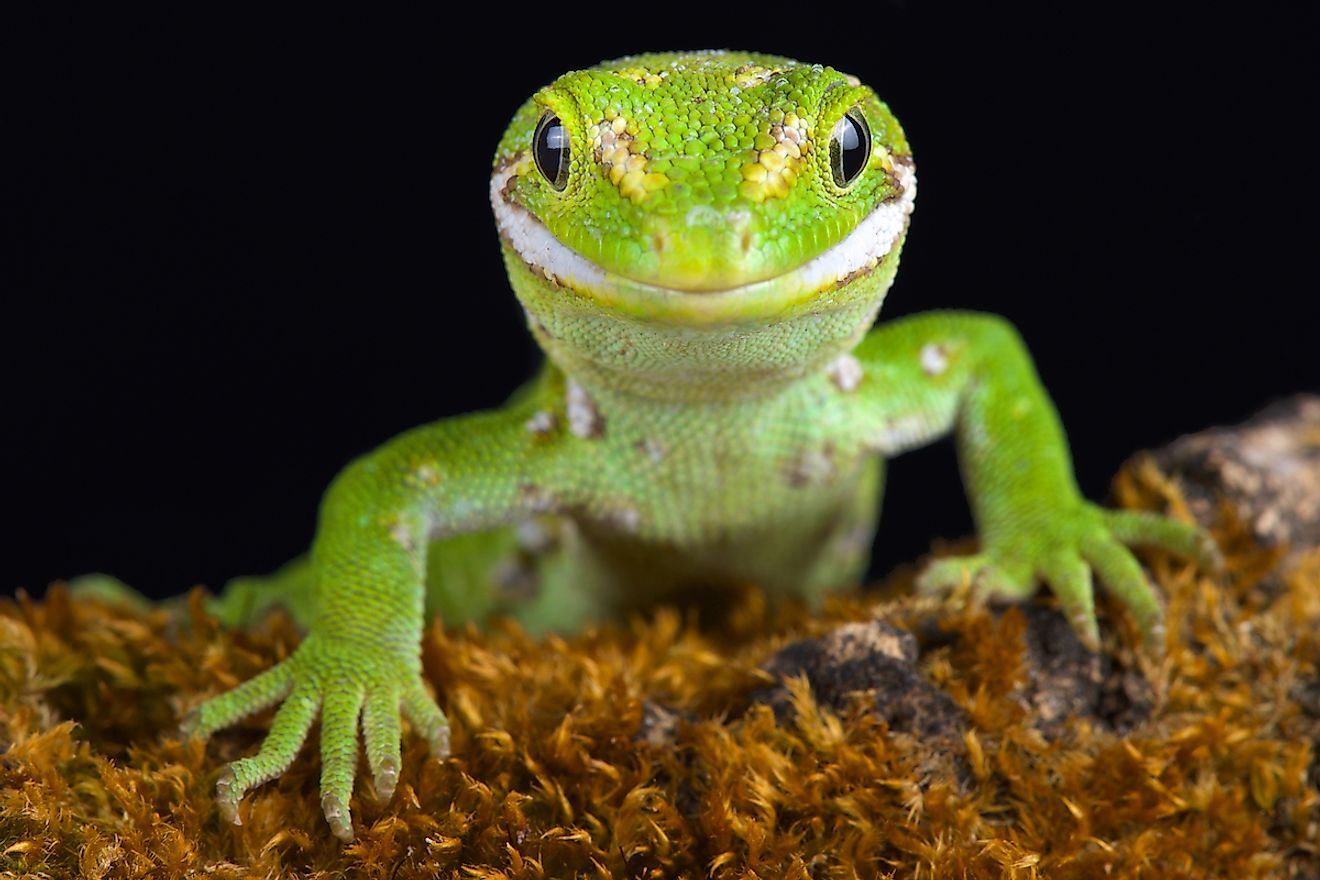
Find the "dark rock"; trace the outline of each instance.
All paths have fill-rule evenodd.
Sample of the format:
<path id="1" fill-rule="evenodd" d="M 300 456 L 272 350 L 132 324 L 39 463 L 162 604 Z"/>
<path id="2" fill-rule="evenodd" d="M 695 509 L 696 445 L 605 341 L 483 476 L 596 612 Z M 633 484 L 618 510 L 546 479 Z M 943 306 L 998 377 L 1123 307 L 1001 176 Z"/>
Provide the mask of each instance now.
<path id="1" fill-rule="evenodd" d="M 1047 738 L 1058 738 L 1071 718 L 1086 717 L 1118 733 L 1125 733 L 1149 717 L 1154 705 L 1153 688 L 1138 670 L 1126 668 L 1110 655 L 1093 653 L 1083 645 L 1063 614 L 1054 609 L 1039 605 L 1027 604 L 1018 606 L 1026 621 L 1024 661 L 1027 672 L 1026 680 L 1013 696 L 1027 707 L 1035 724 Z"/>
<path id="2" fill-rule="evenodd" d="M 1285 568 L 1307 550 L 1320 546 L 1320 395 L 1297 395 L 1269 406 L 1239 426 L 1214 428 L 1181 438 L 1153 454 L 1157 465 L 1179 483 L 1193 515 L 1204 525 L 1215 523 L 1220 502 L 1227 499 L 1258 541 L 1265 547 L 1288 547 L 1291 551 L 1284 561 Z"/>
<path id="3" fill-rule="evenodd" d="M 753 693 L 752 702 L 770 705 L 781 722 L 791 719 L 793 710 L 785 679 L 805 674 L 818 703 L 836 712 L 843 712 L 858 693 L 864 695 L 891 729 L 927 739 L 960 736 L 966 721 L 961 710 L 947 695 L 927 681 L 916 668 L 917 644 L 913 634 L 885 622 L 847 623 L 821 638 L 798 641 L 779 650 L 762 668 L 780 680 L 780 684 Z"/>

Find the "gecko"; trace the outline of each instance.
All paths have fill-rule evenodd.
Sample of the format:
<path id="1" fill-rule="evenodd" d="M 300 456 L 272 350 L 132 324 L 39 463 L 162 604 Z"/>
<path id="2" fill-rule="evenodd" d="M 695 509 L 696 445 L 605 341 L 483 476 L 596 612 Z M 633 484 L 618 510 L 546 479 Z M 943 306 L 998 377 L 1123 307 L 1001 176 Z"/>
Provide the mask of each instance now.
<path id="1" fill-rule="evenodd" d="M 810 600 L 863 579 L 877 522 L 885 459 L 952 433 L 979 540 L 978 551 L 931 562 L 918 579 L 918 589 L 1021 601 L 1046 584 L 1085 645 L 1100 646 L 1092 582 L 1098 578 L 1131 615 L 1151 646 L 1163 644 L 1163 608 L 1129 547 L 1148 544 L 1214 566 L 1217 550 L 1202 529 L 1151 513 L 1105 509 L 1084 499 L 1076 483 L 1064 431 L 1019 334 L 1000 316 L 937 310 L 872 327 L 896 272 L 917 190 L 913 154 L 896 116 L 868 85 L 828 66 L 757 53 L 706 51 L 636 55 L 565 74 L 524 102 L 498 143 L 488 190 L 508 277 L 546 360 L 538 375 L 499 409 L 447 418 L 406 432 L 349 464 L 326 490 L 310 552 L 270 577 L 235 579 L 210 606 L 223 623 L 239 626 L 275 606 L 284 606 L 307 635 L 289 658 L 192 711 L 184 730 L 204 738 L 263 708 L 279 705 L 259 752 L 229 764 L 217 780 L 217 808 L 235 824 L 244 794 L 289 768 L 320 716 L 321 806 L 332 833 L 348 842 L 354 834 L 349 805 L 362 748 L 379 797 L 389 799 L 399 779 L 404 719 L 439 758 L 449 751 L 449 724 L 421 672 L 420 643 L 425 619 L 437 613 L 449 624 L 510 614 L 532 631 L 571 631 L 595 620 L 696 594 L 715 595 L 752 583 L 773 599 L 795 596 Z"/>

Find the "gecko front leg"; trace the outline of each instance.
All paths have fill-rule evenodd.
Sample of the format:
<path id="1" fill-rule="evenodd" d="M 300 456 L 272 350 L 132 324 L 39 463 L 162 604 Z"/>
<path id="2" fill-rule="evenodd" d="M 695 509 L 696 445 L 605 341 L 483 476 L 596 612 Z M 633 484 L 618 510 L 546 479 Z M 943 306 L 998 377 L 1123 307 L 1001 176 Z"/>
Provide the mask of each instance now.
<path id="1" fill-rule="evenodd" d="M 202 738 L 270 705 L 282 702 L 259 753 L 228 765 L 216 786 L 222 815 L 238 824 L 240 800 L 248 790 L 283 773 L 294 760 L 318 714 L 321 719 L 322 809 L 336 836 L 351 841 L 353 834 L 349 809 L 359 745 L 359 725 L 378 794 L 389 798 L 399 777 L 402 717 L 429 741 L 436 757 L 448 754 L 449 724 L 422 679 L 420 657 L 428 541 L 438 537 L 494 528 L 571 503 L 574 484 L 562 464 L 570 452 L 559 431 L 543 431 L 547 401 L 526 400 L 504 410 L 451 419 L 411 431 L 349 465 L 334 482 L 322 502 L 318 528 L 310 558 L 315 610 L 308 635 L 290 658 L 244 684 L 199 706 L 185 726 Z"/>
<path id="2" fill-rule="evenodd" d="M 968 313 L 934 312 L 891 323 L 872 331 L 855 352 L 865 375 L 858 389 L 857 426 L 863 445 L 888 456 L 955 431 L 963 477 L 981 542 L 980 553 L 937 561 L 919 578 L 918 587 L 931 592 L 949 589 L 969 580 L 977 594 L 1020 600 L 1030 595 L 1041 580 L 1051 588 L 1080 638 L 1091 649 L 1099 648 L 1099 634 L 1093 599 L 1093 571 L 1123 603 L 1152 647 L 1163 645 L 1162 607 L 1128 545 L 1158 546 L 1210 566 L 1218 566 L 1218 552 L 1210 538 L 1197 527 L 1152 514 L 1104 509 L 1084 499 L 1077 487 L 1062 424 L 1016 331 L 1000 317 Z"/>

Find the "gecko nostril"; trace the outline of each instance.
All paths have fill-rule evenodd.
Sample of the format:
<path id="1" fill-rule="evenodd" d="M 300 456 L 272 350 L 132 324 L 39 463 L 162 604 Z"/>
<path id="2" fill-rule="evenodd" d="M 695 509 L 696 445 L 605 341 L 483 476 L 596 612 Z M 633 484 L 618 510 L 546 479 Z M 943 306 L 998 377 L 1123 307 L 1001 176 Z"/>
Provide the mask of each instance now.
<path id="1" fill-rule="evenodd" d="M 739 243 L 742 253 L 746 254 L 750 251 L 752 244 L 752 235 L 750 230 L 744 229 L 740 232 Z"/>
<path id="2" fill-rule="evenodd" d="M 654 232 L 651 237 L 654 251 L 658 254 L 663 253 L 666 245 L 666 238 L 661 232 Z"/>

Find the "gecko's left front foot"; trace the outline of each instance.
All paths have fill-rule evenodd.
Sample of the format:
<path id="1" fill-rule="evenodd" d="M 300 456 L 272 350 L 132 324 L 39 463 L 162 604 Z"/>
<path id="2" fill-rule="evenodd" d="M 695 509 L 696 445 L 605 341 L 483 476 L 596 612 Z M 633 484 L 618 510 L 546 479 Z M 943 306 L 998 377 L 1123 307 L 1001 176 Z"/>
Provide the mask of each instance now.
<path id="1" fill-rule="evenodd" d="M 945 592 L 969 583 L 976 596 L 1020 600 L 1030 597 L 1040 580 L 1050 587 L 1076 632 L 1089 649 L 1098 650 L 1100 642 L 1093 593 L 1093 571 L 1133 615 L 1150 649 L 1162 650 L 1164 642 L 1163 610 L 1156 593 L 1128 546 L 1159 547 L 1215 570 L 1222 566 L 1221 556 L 1211 537 L 1199 527 L 1147 512 L 1108 510 L 1081 500 L 1074 509 L 1055 511 L 984 538 L 985 549 L 980 553 L 937 560 L 917 579 L 922 592 Z"/>

